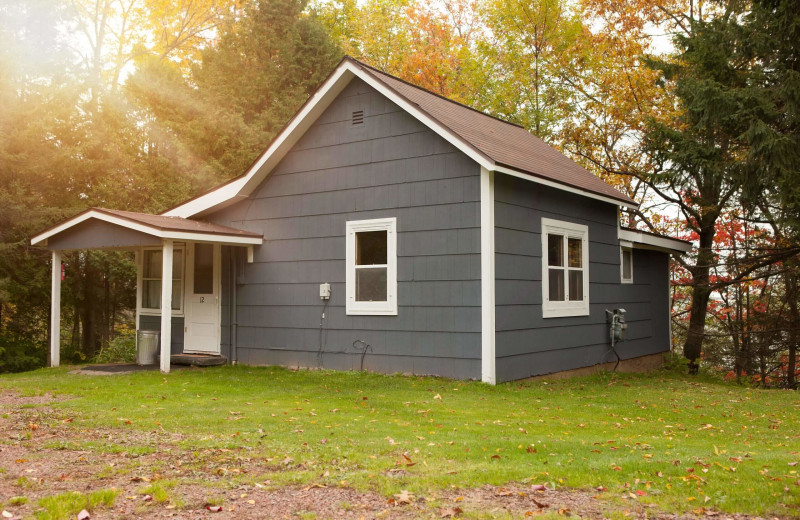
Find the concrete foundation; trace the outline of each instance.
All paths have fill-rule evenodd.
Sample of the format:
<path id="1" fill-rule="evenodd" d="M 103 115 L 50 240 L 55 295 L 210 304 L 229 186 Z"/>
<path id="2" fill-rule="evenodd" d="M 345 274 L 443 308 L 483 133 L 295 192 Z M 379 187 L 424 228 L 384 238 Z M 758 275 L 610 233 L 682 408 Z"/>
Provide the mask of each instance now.
<path id="1" fill-rule="evenodd" d="M 654 371 L 662 368 L 664 364 L 664 357 L 665 353 L 659 353 L 623 360 L 622 360 L 617 368 L 617 372 L 630 373 L 644 373 Z M 523 381 L 543 380 L 554 379 L 560 379 L 590 375 L 602 371 L 610 371 L 614 369 L 616 362 L 612 362 L 570 370 L 562 371 L 533 377 L 524 379 Z"/>

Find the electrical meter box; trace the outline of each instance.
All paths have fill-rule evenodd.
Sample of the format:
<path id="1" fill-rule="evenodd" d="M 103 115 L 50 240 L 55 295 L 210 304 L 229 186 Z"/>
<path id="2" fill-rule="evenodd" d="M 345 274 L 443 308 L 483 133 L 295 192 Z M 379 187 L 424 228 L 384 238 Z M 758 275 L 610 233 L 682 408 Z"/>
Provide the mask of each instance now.
<path id="1" fill-rule="evenodd" d="M 326 300 L 330 299 L 331 289 L 330 284 L 328 283 L 321 283 L 320 286 L 319 294 L 321 299 Z"/>

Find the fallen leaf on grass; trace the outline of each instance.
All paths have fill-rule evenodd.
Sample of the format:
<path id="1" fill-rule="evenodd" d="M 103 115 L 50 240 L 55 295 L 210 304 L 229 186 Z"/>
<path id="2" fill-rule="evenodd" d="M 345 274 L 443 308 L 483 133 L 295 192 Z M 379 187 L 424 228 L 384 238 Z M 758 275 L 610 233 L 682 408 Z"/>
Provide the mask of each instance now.
<path id="1" fill-rule="evenodd" d="M 395 503 L 400 504 L 411 504 L 414 500 L 414 495 L 407 490 L 403 490 L 398 494 L 394 495 L 395 499 Z"/>

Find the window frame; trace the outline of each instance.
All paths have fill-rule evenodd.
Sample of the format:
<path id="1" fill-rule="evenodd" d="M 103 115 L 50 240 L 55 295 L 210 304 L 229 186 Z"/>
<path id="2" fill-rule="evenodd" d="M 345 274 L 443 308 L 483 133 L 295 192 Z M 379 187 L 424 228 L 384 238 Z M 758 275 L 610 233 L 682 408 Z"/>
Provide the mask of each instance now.
<path id="1" fill-rule="evenodd" d="M 143 307 L 144 287 L 145 280 L 163 280 L 163 274 L 161 279 L 151 278 L 144 278 L 144 268 L 146 251 L 155 251 L 163 253 L 163 248 L 157 246 L 153 247 L 142 247 L 137 257 L 138 262 L 137 269 L 137 313 L 143 315 L 150 315 L 161 316 L 161 308 Z M 181 271 L 181 277 L 177 278 L 173 277 L 173 298 L 176 294 L 175 287 L 175 280 L 181 280 L 181 290 L 179 294 L 179 309 L 172 309 L 171 315 L 179 317 L 184 316 L 184 299 L 186 279 L 186 248 L 185 244 L 173 245 L 173 256 L 177 251 L 181 251 L 182 256 Z"/>
<path id="2" fill-rule="evenodd" d="M 634 266 L 633 249 L 632 245 L 621 241 L 620 250 L 620 283 L 625 284 L 634 284 Z M 626 278 L 624 275 L 624 254 L 626 251 L 630 253 L 630 277 Z"/>
<path id="3" fill-rule="evenodd" d="M 387 218 L 351 221 L 346 221 L 346 315 L 398 315 L 397 296 L 397 246 L 396 217 Z M 387 239 L 387 301 L 357 302 L 355 298 L 356 264 L 356 232 L 387 231 Z"/>
<path id="4" fill-rule="evenodd" d="M 543 318 L 586 316 L 590 315 L 589 272 L 589 231 L 586 225 L 546 218 L 541 218 L 542 266 L 542 312 Z M 564 267 L 564 301 L 549 301 L 549 292 L 548 235 L 562 235 Z M 568 243 L 570 238 L 581 240 L 581 270 L 583 274 L 583 300 L 569 301 L 569 271 L 579 269 L 569 267 Z"/>

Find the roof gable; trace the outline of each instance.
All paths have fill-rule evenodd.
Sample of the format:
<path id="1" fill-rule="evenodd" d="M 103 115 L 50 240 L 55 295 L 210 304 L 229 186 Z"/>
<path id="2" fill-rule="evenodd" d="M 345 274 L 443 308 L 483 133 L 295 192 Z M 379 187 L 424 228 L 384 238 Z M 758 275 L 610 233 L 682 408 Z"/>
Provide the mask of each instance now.
<path id="1" fill-rule="evenodd" d="M 249 196 L 351 81 L 357 77 L 388 98 L 434 131 L 487 170 L 501 172 L 623 206 L 637 206 L 635 202 L 519 126 L 502 121 L 381 72 L 346 56 L 317 91 L 312 95 L 262 154 L 244 174 L 210 191 L 165 212 L 165 216 L 191 217 L 207 214 Z"/>
<path id="2" fill-rule="evenodd" d="M 43 243 L 47 244 L 48 239 L 78 228 L 85 222 L 97 221 L 106 223 L 153 237 L 184 240 L 197 240 L 232 244 L 255 245 L 263 243 L 263 238 L 260 234 L 206 222 L 171 216 L 158 215 L 100 208 L 90 208 L 79 214 L 50 228 L 30 239 L 32 245 Z"/>

